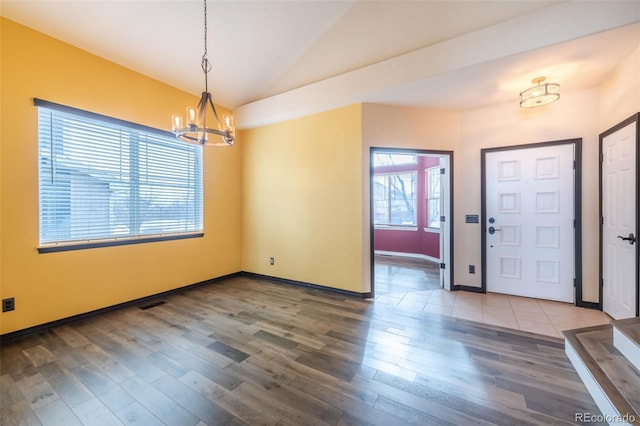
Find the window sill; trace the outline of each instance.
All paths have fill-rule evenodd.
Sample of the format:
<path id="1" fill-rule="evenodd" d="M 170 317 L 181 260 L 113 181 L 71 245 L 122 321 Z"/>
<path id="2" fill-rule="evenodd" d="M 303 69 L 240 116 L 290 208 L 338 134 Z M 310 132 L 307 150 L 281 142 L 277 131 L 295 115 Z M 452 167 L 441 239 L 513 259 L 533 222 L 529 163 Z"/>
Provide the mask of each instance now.
<path id="1" fill-rule="evenodd" d="M 390 226 L 380 225 L 376 225 L 375 224 L 374 229 L 379 230 L 400 231 L 417 231 L 419 227 L 413 226 Z"/>
<path id="2" fill-rule="evenodd" d="M 423 228 L 423 231 L 427 233 L 435 233 L 439 234 L 441 231 L 441 229 L 440 228 L 426 227 L 428 228 Z"/>
<path id="3" fill-rule="evenodd" d="M 60 243 L 40 246 L 37 249 L 40 254 L 57 252 L 89 249 L 105 247 L 109 247 L 127 245 L 184 239 L 199 238 L 204 236 L 204 233 L 191 233 L 187 234 L 180 234 L 147 236 L 136 238 L 127 238 L 108 240 L 76 242 Z"/>

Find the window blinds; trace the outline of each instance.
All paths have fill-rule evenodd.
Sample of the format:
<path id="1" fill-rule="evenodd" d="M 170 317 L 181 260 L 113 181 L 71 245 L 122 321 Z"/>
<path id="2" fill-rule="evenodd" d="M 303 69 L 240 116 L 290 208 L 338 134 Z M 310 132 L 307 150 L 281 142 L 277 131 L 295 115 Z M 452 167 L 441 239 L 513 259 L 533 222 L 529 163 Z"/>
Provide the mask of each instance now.
<path id="1" fill-rule="evenodd" d="M 36 99 L 35 104 L 38 108 L 39 195 L 40 245 L 136 239 L 153 236 L 203 232 L 202 170 L 202 147 L 181 142 L 170 133 Z"/>

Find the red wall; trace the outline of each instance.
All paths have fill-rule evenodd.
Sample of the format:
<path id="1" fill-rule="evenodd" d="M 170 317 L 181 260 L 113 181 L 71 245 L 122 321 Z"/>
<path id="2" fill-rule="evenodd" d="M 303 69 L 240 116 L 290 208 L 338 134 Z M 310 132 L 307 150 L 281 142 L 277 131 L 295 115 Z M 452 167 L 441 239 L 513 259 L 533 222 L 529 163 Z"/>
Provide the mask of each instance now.
<path id="1" fill-rule="evenodd" d="M 394 166 L 376 168 L 374 172 L 407 171 L 417 170 L 417 213 L 418 225 L 417 230 L 396 230 L 387 228 L 383 228 L 374 229 L 374 250 L 406 253 L 419 254 L 423 254 L 438 259 L 440 258 L 439 242 L 440 234 L 437 232 L 427 232 L 424 230 L 427 226 L 426 222 L 425 181 L 425 169 L 439 165 L 439 157 L 434 157 L 418 156 L 418 163 L 410 165 Z"/>

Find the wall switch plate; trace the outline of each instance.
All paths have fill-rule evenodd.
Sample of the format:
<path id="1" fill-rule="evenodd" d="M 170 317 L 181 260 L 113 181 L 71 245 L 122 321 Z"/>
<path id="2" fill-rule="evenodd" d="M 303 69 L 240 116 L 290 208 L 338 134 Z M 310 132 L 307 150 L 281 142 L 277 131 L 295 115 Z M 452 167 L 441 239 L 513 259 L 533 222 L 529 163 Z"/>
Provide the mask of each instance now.
<path id="1" fill-rule="evenodd" d="M 475 265 L 469 265 L 469 269 L 468 267 L 469 274 L 475 274 Z"/>
<path id="2" fill-rule="evenodd" d="M 2 312 L 14 311 L 15 307 L 15 298 L 5 298 L 7 299 L 2 299 Z"/>
<path id="3" fill-rule="evenodd" d="M 472 223 L 476 224 L 479 223 L 479 215 L 473 214 L 469 214 L 465 215 L 465 223 Z"/>
<path id="4" fill-rule="evenodd" d="M 269 259 L 269 263 L 270 265 L 274 265 L 275 264 L 275 260 L 274 257 L 270 257 Z"/>

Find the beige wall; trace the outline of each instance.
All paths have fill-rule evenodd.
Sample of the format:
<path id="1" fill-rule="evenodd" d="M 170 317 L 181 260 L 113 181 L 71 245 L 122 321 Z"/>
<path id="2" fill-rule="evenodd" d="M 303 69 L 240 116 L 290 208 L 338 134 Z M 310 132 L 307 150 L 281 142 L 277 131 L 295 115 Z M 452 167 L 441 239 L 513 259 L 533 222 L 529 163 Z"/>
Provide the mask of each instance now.
<path id="1" fill-rule="evenodd" d="M 562 94 L 560 101 L 534 109 L 521 109 L 516 99 L 511 103 L 461 113 L 462 137 L 460 153 L 456 157 L 456 167 L 465 171 L 455 185 L 454 204 L 457 213 L 454 223 L 457 237 L 455 241 L 454 254 L 456 265 L 455 274 L 456 284 L 480 287 L 481 283 L 481 236 L 479 225 L 464 224 L 464 214 L 481 212 L 480 185 L 480 174 L 481 149 L 577 138 L 582 138 L 583 182 L 582 204 L 583 210 L 583 300 L 598 301 L 598 250 L 598 194 L 597 190 L 598 162 L 597 124 L 599 96 L 596 89 Z M 467 274 L 467 264 L 475 264 L 477 268 L 475 275 Z"/>
<path id="2" fill-rule="evenodd" d="M 599 120 L 599 131 L 603 132 L 613 127 L 617 124 L 636 113 L 640 112 L 640 40 L 639 47 L 610 74 L 600 87 L 600 94 L 601 98 Z M 638 294 L 638 302 L 640 305 L 640 294 Z"/>
<path id="3" fill-rule="evenodd" d="M 44 254 L 38 254 L 38 197 L 37 110 L 33 103 L 34 97 L 162 129 L 169 129 L 171 113 L 182 112 L 187 105 L 198 103 L 195 97 L 5 19 L 1 19 L 1 61 L 0 103 L 2 112 L 0 182 L 0 220 L 2 232 L 0 246 L 0 298 L 15 297 L 16 310 L 0 314 L 0 333 L 7 333 L 240 271 L 241 267 L 241 181 L 239 148 L 204 150 L 204 237 L 200 238 Z"/>
<path id="4" fill-rule="evenodd" d="M 616 68 L 605 80 L 600 87 L 599 131 L 602 132 L 614 126 L 625 119 L 640 111 L 640 39 L 639 41 L 639 47 L 620 64 Z"/>
<path id="5" fill-rule="evenodd" d="M 459 112 L 436 109 L 424 108 L 391 106 L 378 104 L 363 104 L 362 109 L 362 204 L 363 208 L 361 220 L 364 254 L 362 261 L 362 287 L 364 292 L 369 292 L 371 288 L 371 264 L 369 255 L 371 246 L 370 235 L 370 148 L 401 148 L 444 151 L 454 151 L 459 147 L 460 135 L 460 116 Z M 454 167 L 454 183 L 459 172 Z"/>
<path id="6" fill-rule="evenodd" d="M 369 198 L 368 176 L 369 147 L 395 147 L 454 151 L 453 161 L 454 165 L 454 284 L 481 287 L 481 240 L 480 225 L 463 223 L 465 214 L 480 214 L 481 200 L 480 149 L 576 138 L 583 138 L 583 184 L 585 188 L 597 188 L 598 165 L 597 160 L 597 126 L 599 94 L 596 89 L 564 94 L 561 101 L 541 108 L 526 110 L 519 107 L 516 99 L 511 103 L 462 112 L 365 104 L 363 108 L 363 216 L 362 220 L 365 252 L 369 249 Z M 584 301 L 598 301 L 597 274 L 598 245 L 597 224 L 597 191 L 587 190 L 583 192 L 583 249 Z M 367 288 L 370 281 L 368 257 L 363 267 L 363 287 Z M 470 263 L 476 266 L 476 274 L 467 274 Z"/>

